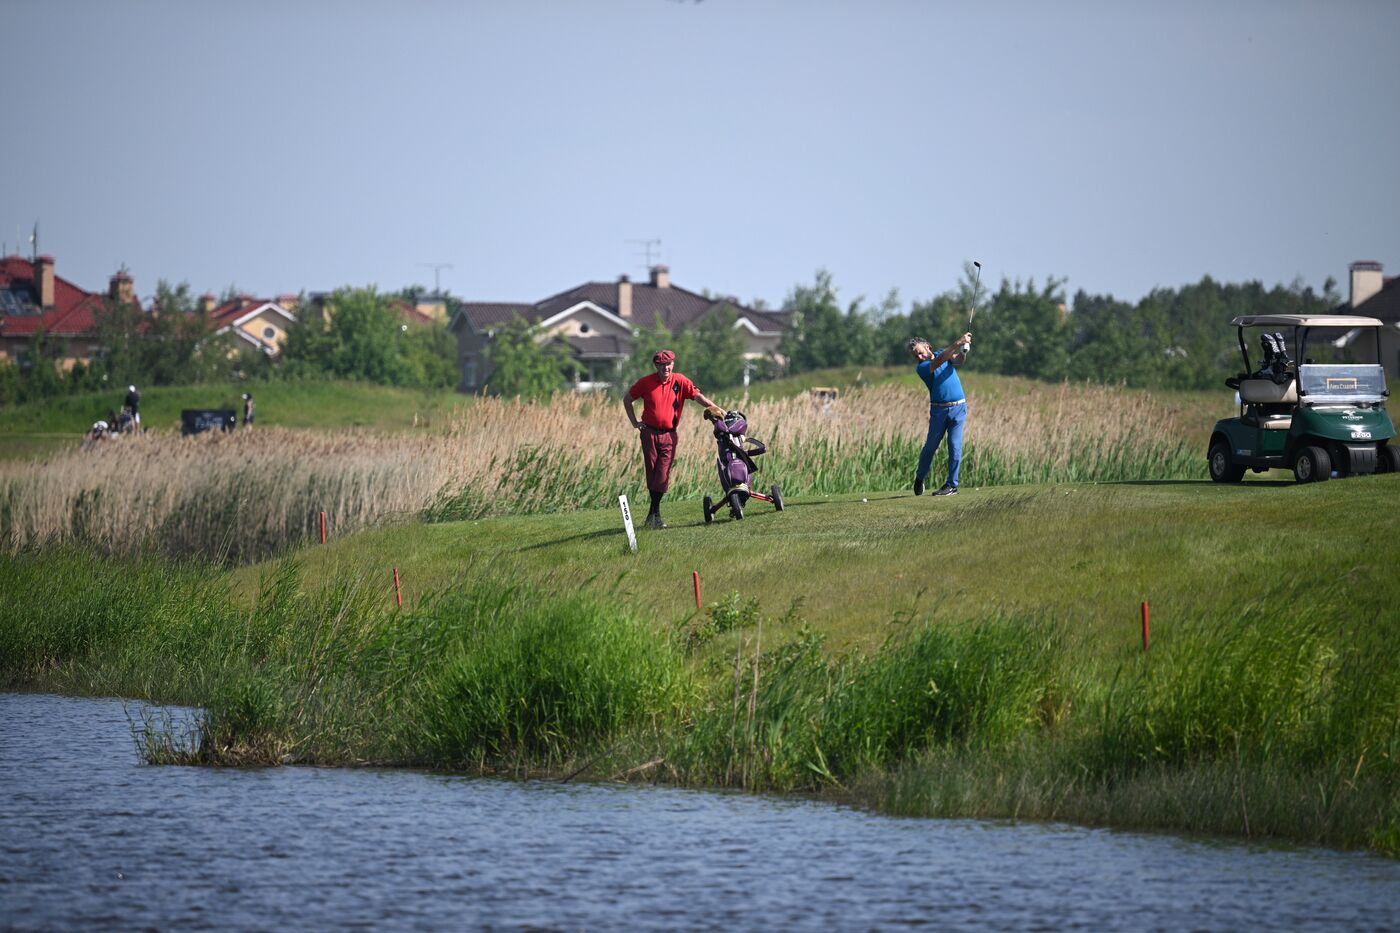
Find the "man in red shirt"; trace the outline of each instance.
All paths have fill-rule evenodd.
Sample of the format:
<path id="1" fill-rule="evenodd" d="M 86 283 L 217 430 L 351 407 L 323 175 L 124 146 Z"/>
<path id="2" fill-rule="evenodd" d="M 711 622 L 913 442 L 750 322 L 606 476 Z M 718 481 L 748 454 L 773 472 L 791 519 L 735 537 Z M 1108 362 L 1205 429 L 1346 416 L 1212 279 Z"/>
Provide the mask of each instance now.
<path id="1" fill-rule="evenodd" d="M 660 513 L 660 503 L 669 486 L 669 474 L 674 458 L 677 439 L 676 429 L 685 399 L 693 399 L 706 408 L 716 408 L 713 402 L 701 393 L 690 379 L 674 371 L 675 353 L 669 350 L 660 350 L 653 356 L 656 372 L 643 377 L 632 385 L 623 400 L 629 421 L 640 433 L 647 485 L 650 495 L 650 509 L 643 526 L 650 528 L 666 528 Z M 640 420 L 636 415 L 635 403 L 639 398 L 644 402 Z"/>

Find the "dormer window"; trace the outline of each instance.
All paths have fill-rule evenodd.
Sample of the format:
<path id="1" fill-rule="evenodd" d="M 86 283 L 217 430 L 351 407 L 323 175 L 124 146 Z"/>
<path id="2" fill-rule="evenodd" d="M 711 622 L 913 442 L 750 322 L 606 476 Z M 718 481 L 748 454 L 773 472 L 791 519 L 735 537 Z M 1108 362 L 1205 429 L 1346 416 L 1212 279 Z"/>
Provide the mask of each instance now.
<path id="1" fill-rule="evenodd" d="M 584 322 L 579 325 L 579 334 L 588 334 L 590 331 L 590 324 Z"/>

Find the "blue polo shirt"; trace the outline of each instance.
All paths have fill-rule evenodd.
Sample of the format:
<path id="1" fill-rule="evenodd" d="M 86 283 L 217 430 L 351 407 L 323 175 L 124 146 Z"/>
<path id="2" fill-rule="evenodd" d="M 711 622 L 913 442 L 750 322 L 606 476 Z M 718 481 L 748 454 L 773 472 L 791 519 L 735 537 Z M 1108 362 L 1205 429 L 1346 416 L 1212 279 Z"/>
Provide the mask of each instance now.
<path id="1" fill-rule="evenodd" d="M 965 396 L 956 369 L 950 361 L 946 361 L 934 369 L 931 360 L 924 360 L 917 365 L 916 371 L 929 389 L 931 403 L 949 403 L 963 400 Z"/>

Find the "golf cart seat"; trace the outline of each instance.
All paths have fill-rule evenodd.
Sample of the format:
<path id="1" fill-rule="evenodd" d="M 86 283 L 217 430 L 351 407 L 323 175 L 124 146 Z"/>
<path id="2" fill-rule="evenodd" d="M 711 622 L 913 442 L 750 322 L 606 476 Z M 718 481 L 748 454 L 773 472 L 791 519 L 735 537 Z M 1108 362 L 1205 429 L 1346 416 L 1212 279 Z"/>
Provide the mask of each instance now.
<path id="1" fill-rule="evenodd" d="M 1297 404 L 1296 378 L 1290 377 L 1286 383 L 1278 384 L 1271 379 L 1255 378 L 1245 378 L 1240 380 L 1238 389 L 1241 400 L 1246 403 L 1255 404 Z"/>
<path id="2" fill-rule="evenodd" d="M 1269 430 L 1287 430 L 1291 428 L 1291 414 L 1285 413 L 1283 414 L 1263 414 L 1257 417 L 1257 421 L 1258 427 Z"/>

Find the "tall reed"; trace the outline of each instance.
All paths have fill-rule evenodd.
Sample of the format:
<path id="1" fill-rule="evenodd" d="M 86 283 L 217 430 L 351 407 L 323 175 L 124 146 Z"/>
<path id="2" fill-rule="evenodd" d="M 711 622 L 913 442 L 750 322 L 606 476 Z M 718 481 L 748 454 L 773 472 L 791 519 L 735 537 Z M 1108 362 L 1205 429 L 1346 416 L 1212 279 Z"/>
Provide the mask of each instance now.
<path id="1" fill-rule="evenodd" d="M 363 431 L 326 433 L 269 428 L 186 438 L 148 434 L 57 455 L 42 463 L 0 462 L 0 547 L 12 551 L 72 541 L 118 555 L 150 550 L 169 556 L 247 562 L 278 554 L 319 533 L 319 513 L 325 510 L 332 535 L 419 516 L 440 520 L 603 507 L 642 482 L 636 436 L 613 401 L 568 394 L 543 404 L 489 398 L 459 411 L 448 425 L 406 435 Z M 1040 397 L 972 401 L 962 481 L 970 485 L 1179 478 L 1201 474 L 1202 457 L 1176 433 L 1173 418 L 1143 394 L 1067 385 L 1046 387 Z M 761 486 L 779 482 L 786 497 L 900 489 L 908 485 L 926 427 L 922 391 L 900 384 L 854 391 L 833 405 L 818 405 L 806 397 L 754 402 L 747 411 L 752 430 L 770 445 L 755 481 Z M 714 445 L 705 423 L 693 410 L 682 420 L 680 458 L 671 477 L 674 499 L 715 492 Z"/>

